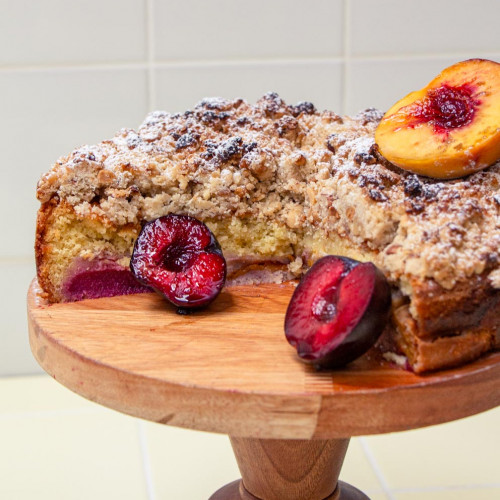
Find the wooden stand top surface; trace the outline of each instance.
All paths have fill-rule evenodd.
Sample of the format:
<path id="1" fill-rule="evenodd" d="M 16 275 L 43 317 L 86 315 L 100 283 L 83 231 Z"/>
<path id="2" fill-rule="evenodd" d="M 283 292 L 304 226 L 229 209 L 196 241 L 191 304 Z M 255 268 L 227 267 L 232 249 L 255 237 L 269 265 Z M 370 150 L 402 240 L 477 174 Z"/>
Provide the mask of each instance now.
<path id="1" fill-rule="evenodd" d="M 28 312 L 31 348 L 36 359 L 46 371 L 65 386 L 89 399 L 127 414 L 166 424 L 245 437 L 287 439 L 338 438 L 398 431 L 446 422 L 487 410 L 500 404 L 500 352 L 493 353 L 463 367 L 420 376 L 392 365 L 371 352 L 341 370 L 318 372 L 298 359 L 294 349 L 286 341 L 283 328 L 284 314 L 293 290 L 291 284 L 227 287 L 208 309 L 184 317 L 157 295 L 151 293 L 49 305 L 40 298 L 38 284 L 34 279 L 28 293 Z"/>

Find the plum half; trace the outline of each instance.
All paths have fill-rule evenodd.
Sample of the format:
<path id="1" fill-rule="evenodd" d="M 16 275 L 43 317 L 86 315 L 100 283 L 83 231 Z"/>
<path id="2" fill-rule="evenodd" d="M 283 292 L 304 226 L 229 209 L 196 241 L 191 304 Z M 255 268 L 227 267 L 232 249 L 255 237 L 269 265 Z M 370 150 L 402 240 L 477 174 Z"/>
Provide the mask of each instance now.
<path id="1" fill-rule="evenodd" d="M 183 215 L 170 214 L 146 223 L 143 227 L 135 243 L 130 265 L 131 270 L 137 280 L 155 290 L 177 307 L 180 313 L 206 306 L 216 298 L 224 285 L 226 276 L 226 262 L 216 238 L 207 226 L 195 218 Z"/>
<path id="2" fill-rule="evenodd" d="M 305 361 L 313 364 L 317 369 L 342 367 L 360 356 L 373 346 L 384 329 L 388 320 L 391 301 L 390 287 L 383 273 L 371 262 L 362 263 L 349 258 L 336 256 L 326 256 L 317 261 L 305 275 L 295 290 L 288 307 L 285 318 L 285 334 L 289 343 L 295 347 L 300 358 Z"/>

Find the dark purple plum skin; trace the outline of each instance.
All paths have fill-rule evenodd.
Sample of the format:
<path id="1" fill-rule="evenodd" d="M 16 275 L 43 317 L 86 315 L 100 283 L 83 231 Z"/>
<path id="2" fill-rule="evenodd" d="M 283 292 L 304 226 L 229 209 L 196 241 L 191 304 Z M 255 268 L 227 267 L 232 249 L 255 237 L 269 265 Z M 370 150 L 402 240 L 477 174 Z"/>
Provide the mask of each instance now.
<path id="1" fill-rule="evenodd" d="M 318 370 L 341 368 L 363 355 L 375 344 L 389 321 L 391 302 L 391 288 L 383 273 L 372 264 L 372 271 L 374 275 L 373 287 L 366 292 L 371 294 L 364 312 L 354 328 L 345 336 L 341 343 L 323 355 L 315 359 L 301 357 L 302 360 L 313 365 Z M 328 256 L 321 259 L 316 263 L 328 258 L 334 258 L 339 260 L 345 268 L 347 274 L 361 263 L 355 260 L 344 257 Z M 313 286 L 313 282 L 308 284 L 305 276 L 292 296 L 285 320 L 285 332 L 287 332 L 287 322 L 291 303 L 301 294 L 301 287 L 305 282 L 307 286 Z M 288 332 L 287 337 L 290 342 Z"/>
<path id="2" fill-rule="evenodd" d="M 377 269 L 376 271 L 382 278 L 374 288 L 371 300 L 360 321 L 357 325 L 338 347 L 329 353 L 313 363 L 316 369 L 330 369 L 342 367 L 358 358 L 370 349 L 375 344 L 385 328 L 389 320 L 389 316 L 391 301 L 390 287 L 384 275 Z"/>

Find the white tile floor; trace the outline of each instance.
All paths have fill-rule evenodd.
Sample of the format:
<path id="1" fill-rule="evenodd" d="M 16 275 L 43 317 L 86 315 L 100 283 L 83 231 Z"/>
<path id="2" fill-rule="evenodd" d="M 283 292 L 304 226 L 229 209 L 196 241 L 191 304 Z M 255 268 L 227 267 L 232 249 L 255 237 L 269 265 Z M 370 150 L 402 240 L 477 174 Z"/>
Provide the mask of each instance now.
<path id="1" fill-rule="evenodd" d="M 46 375 L 25 377 L 0 378 L 0 498 L 10 500 L 108 499 L 133 500 L 205 500 L 221 486 L 240 476 L 226 436 L 169 427 L 132 418 L 94 404 L 74 394 Z M 498 430 L 500 407 L 476 416 L 439 426 L 401 433 L 352 439 L 340 478 L 355 485 L 367 493 L 372 500 L 494 500 L 500 498 L 500 434 Z"/>

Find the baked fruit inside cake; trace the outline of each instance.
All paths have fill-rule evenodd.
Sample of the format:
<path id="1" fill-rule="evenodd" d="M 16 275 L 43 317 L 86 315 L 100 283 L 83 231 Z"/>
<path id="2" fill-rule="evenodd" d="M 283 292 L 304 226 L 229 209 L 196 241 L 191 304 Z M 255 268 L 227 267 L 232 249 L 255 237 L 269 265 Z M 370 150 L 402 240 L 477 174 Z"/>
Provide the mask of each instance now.
<path id="1" fill-rule="evenodd" d="M 241 99 L 205 99 L 192 110 L 181 114 L 151 113 L 137 131 L 123 129 L 112 139 L 93 146 L 85 146 L 60 159 L 39 182 L 37 196 L 41 203 L 37 225 L 36 252 L 39 283 L 50 301 L 57 302 L 148 290 L 130 283 L 128 273 L 133 247 L 143 224 L 168 214 L 192 216 L 208 225 L 220 244 L 227 263 L 227 284 L 277 282 L 299 277 L 324 255 L 341 255 L 364 262 L 371 261 L 383 272 L 392 288 L 392 322 L 386 333 L 393 347 L 406 355 L 415 372 L 433 370 L 468 362 L 499 345 L 500 254 L 499 247 L 500 167 L 497 163 L 466 178 L 441 182 L 399 169 L 381 156 L 373 138 L 382 114 L 372 108 L 350 118 L 328 111 L 318 112 L 310 102 L 289 106 L 277 94 L 269 93 L 252 106 Z"/>

